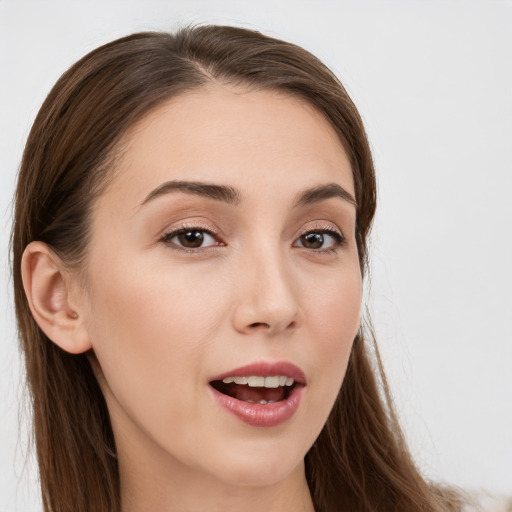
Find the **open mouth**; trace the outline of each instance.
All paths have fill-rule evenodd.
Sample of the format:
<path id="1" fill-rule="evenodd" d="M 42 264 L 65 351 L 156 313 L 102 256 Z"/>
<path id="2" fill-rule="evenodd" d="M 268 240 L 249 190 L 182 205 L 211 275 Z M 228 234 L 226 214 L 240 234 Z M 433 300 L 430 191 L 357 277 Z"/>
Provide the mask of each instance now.
<path id="1" fill-rule="evenodd" d="M 285 423 L 295 415 L 299 408 L 306 383 L 305 373 L 297 365 L 284 361 L 270 362 L 260 361 L 235 369 L 214 377 L 208 382 L 215 402 L 242 421 L 253 427 L 274 427 Z"/>
<path id="2" fill-rule="evenodd" d="M 283 375 L 279 376 L 267 376 L 227 377 L 221 380 L 214 380 L 209 384 L 219 392 L 230 397 L 247 403 L 270 404 L 287 400 L 293 389 L 299 385 L 293 378 Z"/>

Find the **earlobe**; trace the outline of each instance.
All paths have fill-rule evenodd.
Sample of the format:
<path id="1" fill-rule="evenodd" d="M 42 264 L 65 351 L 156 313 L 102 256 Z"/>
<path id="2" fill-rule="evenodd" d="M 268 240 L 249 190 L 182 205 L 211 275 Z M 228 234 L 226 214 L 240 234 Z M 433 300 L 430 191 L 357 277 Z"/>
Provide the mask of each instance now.
<path id="1" fill-rule="evenodd" d="M 72 303 L 69 288 L 69 276 L 64 273 L 62 262 L 51 250 L 48 245 L 42 242 L 32 242 L 26 247 L 22 259 L 22 277 L 25 293 L 34 319 L 45 334 L 56 344 L 65 351 L 76 354 L 85 352 L 92 347 L 84 324 L 84 319 L 79 314 L 77 305 Z"/>

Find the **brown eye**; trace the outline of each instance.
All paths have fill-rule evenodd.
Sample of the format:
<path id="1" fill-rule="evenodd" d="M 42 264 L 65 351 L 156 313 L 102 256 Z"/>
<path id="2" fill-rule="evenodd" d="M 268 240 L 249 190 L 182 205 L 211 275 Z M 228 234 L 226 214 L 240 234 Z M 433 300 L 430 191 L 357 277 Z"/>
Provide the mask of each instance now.
<path id="1" fill-rule="evenodd" d="M 204 235 L 200 231 L 192 230 L 184 232 L 178 234 L 177 237 L 181 245 L 185 247 L 192 248 L 200 247 L 202 244 L 204 239 Z"/>
<path id="2" fill-rule="evenodd" d="M 216 245 L 217 241 L 211 233 L 203 229 L 187 228 L 172 232 L 166 235 L 163 240 L 168 244 L 173 244 L 179 247 L 191 249 L 206 247 Z"/>
<path id="3" fill-rule="evenodd" d="M 312 231 L 305 233 L 299 237 L 296 243 L 299 247 L 301 247 L 312 250 L 331 249 L 335 250 L 337 247 L 342 245 L 345 241 L 344 237 L 339 232 L 329 229 L 323 229 L 325 230 Z"/>
<path id="4" fill-rule="evenodd" d="M 313 249 L 317 249 L 321 248 L 324 242 L 324 235 L 321 233 L 308 233 L 301 236 L 302 247 Z"/>

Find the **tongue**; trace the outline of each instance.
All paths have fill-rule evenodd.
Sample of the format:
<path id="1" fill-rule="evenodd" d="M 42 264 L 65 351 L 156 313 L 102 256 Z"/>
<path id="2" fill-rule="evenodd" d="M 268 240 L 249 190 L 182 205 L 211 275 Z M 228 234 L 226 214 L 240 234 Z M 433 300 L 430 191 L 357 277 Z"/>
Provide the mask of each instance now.
<path id="1" fill-rule="evenodd" d="M 277 388 L 254 387 L 250 387 L 246 385 L 234 385 L 231 390 L 230 395 L 238 400 L 247 401 L 251 400 L 258 403 L 260 400 L 273 401 L 279 401 L 285 399 L 285 389 L 281 386 Z"/>

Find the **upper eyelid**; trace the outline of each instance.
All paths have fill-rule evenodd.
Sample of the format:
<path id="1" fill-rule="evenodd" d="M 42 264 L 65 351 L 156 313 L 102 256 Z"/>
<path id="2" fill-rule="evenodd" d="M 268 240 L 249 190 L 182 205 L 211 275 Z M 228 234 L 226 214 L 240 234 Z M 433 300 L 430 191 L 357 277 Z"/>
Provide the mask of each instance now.
<path id="1" fill-rule="evenodd" d="M 301 236 L 304 234 L 317 231 L 320 232 L 329 232 L 336 233 L 345 238 L 343 231 L 337 226 L 331 223 L 327 224 L 321 223 L 323 224 L 319 224 L 311 226 L 304 230 L 301 230 L 299 236 Z"/>
<path id="2" fill-rule="evenodd" d="M 341 230 L 338 228 L 330 225 L 327 225 L 323 226 L 314 226 L 307 229 L 302 232 L 305 233 L 313 231 L 326 231 L 337 232 L 341 233 Z"/>
<path id="3" fill-rule="evenodd" d="M 198 231 L 205 232 L 212 235 L 216 235 L 216 231 L 215 231 L 210 228 L 205 227 L 197 225 L 192 225 L 190 226 L 183 226 L 171 229 L 168 230 L 164 232 L 164 235 L 178 234 L 185 231 L 190 230 L 194 230 Z"/>

